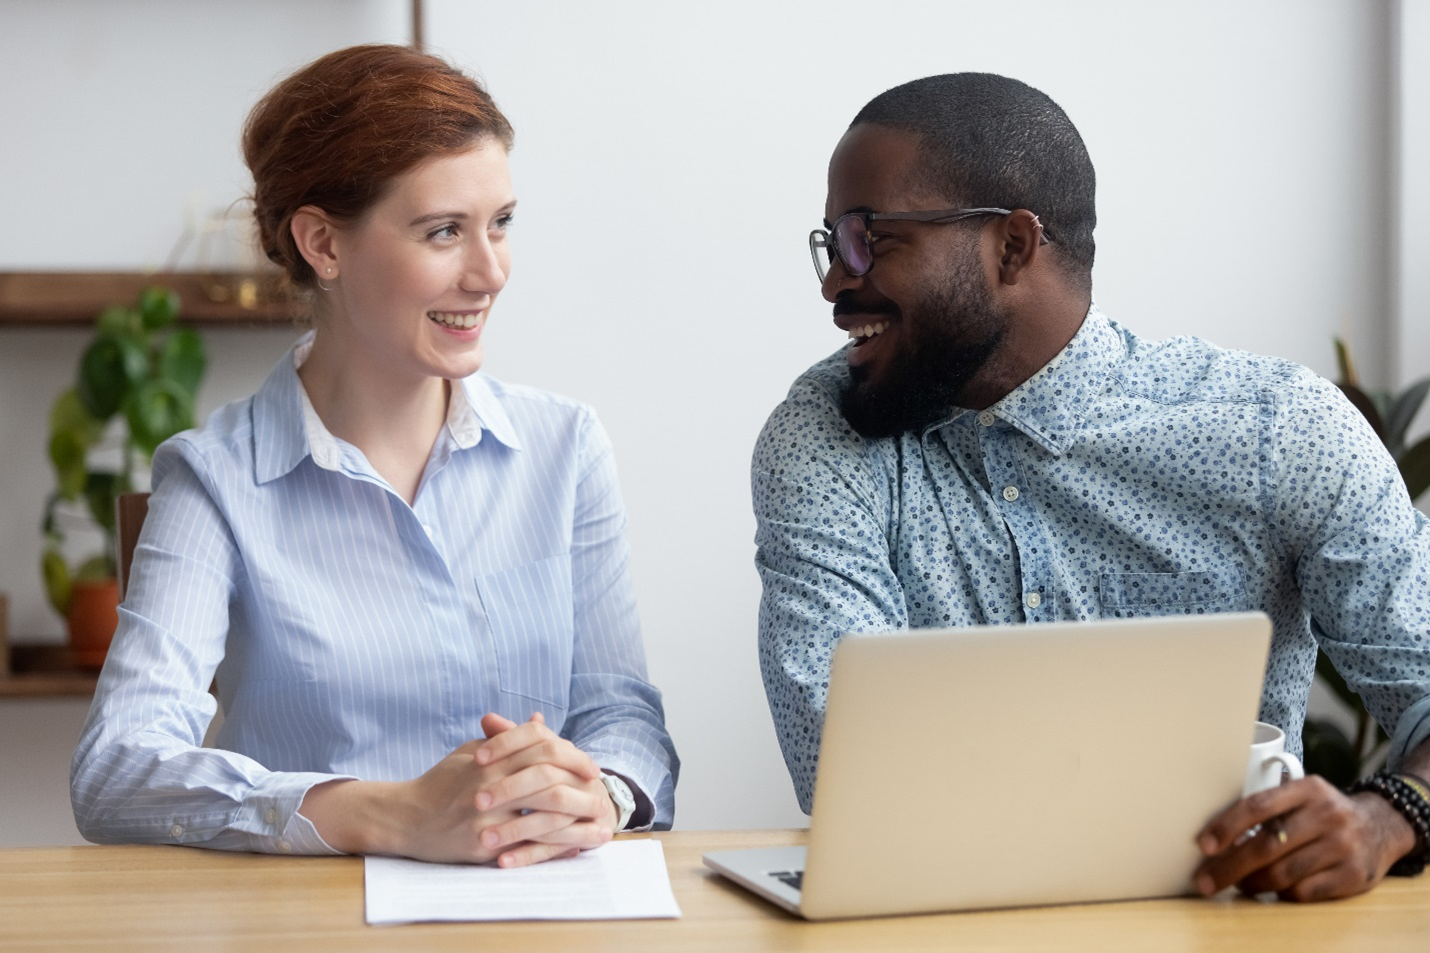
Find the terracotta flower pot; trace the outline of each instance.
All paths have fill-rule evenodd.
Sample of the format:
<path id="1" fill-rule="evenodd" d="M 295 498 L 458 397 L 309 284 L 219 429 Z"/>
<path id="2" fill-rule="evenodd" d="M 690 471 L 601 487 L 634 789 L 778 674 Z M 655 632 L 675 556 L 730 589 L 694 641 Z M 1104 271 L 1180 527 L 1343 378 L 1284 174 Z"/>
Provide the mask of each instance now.
<path id="1" fill-rule="evenodd" d="M 75 663 L 83 668 L 101 668 L 118 623 L 117 610 L 119 602 L 117 579 L 109 578 L 96 581 L 77 581 L 73 583 L 70 604 L 67 616 L 71 652 Z"/>

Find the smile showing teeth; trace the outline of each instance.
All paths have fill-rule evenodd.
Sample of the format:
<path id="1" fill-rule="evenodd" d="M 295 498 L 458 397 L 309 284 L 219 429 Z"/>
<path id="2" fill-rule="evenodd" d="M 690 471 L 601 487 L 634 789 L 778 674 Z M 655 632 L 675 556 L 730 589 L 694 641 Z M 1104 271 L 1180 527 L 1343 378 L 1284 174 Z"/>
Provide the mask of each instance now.
<path id="1" fill-rule="evenodd" d="M 867 325 L 860 327 L 851 328 L 848 333 L 851 340 L 857 340 L 870 338 L 883 332 L 888 326 L 888 322 L 880 322 L 874 325 Z"/>
<path id="2" fill-rule="evenodd" d="M 443 326 L 455 329 L 471 329 L 481 323 L 481 315 L 472 313 L 454 313 L 433 311 L 426 314 L 429 319 Z"/>

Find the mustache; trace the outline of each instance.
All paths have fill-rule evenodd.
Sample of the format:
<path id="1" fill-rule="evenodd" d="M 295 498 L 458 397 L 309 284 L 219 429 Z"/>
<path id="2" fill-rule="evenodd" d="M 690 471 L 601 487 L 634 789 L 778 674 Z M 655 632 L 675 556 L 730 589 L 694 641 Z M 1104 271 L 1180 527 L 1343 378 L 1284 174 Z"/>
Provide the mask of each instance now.
<path id="1" fill-rule="evenodd" d="M 852 291 L 845 291 L 838 294 L 832 308 L 833 317 L 854 313 L 861 314 L 883 314 L 897 317 L 900 313 L 898 306 L 887 300 L 875 303 L 865 304 L 856 301 Z"/>

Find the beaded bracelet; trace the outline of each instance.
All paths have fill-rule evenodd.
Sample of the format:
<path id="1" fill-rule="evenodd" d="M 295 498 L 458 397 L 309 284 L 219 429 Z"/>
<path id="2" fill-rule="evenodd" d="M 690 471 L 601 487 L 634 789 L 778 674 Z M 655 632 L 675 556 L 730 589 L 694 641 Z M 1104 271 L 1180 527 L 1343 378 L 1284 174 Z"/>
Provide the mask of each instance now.
<path id="1" fill-rule="evenodd" d="M 1415 833 L 1416 847 L 1391 866 L 1388 872 L 1396 876 L 1415 876 L 1423 871 L 1430 853 L 1430 798 L 1419 779 L 1382 771 L 1354 782 L 1348 789 L 1348 793 L 1372 792 L 1386 799 L 1410 824 Z"/>

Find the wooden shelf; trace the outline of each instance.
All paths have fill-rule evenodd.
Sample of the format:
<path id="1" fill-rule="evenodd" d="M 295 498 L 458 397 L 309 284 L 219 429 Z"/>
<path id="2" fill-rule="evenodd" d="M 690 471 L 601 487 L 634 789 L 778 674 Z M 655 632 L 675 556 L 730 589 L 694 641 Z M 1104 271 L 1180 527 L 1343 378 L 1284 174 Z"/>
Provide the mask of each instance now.
<path id="1" fill-rule="evenodd" d="M 10 657 L 10 675 L 0 675 L 0 698 L 27 697 L 91 697 L 97 684 L 98 671 L 81 668 L 75 665 L 66 646 L 55 645 L 14 644 L 9 647 Z"/>
<path id="2" fill-rule="evenodd" d="M 187 324 L 236 327 L 273 325 L 294 322 L 296 309 L 282 293 L 275 273 L 248 274 L 238 273 L 44 272 L 0 272 L 0 326 L 90 326 L 105 307 L 134 302 L 143 288 L 157 284 L 175 289 L 182 301 L 180 321 Z"/>

